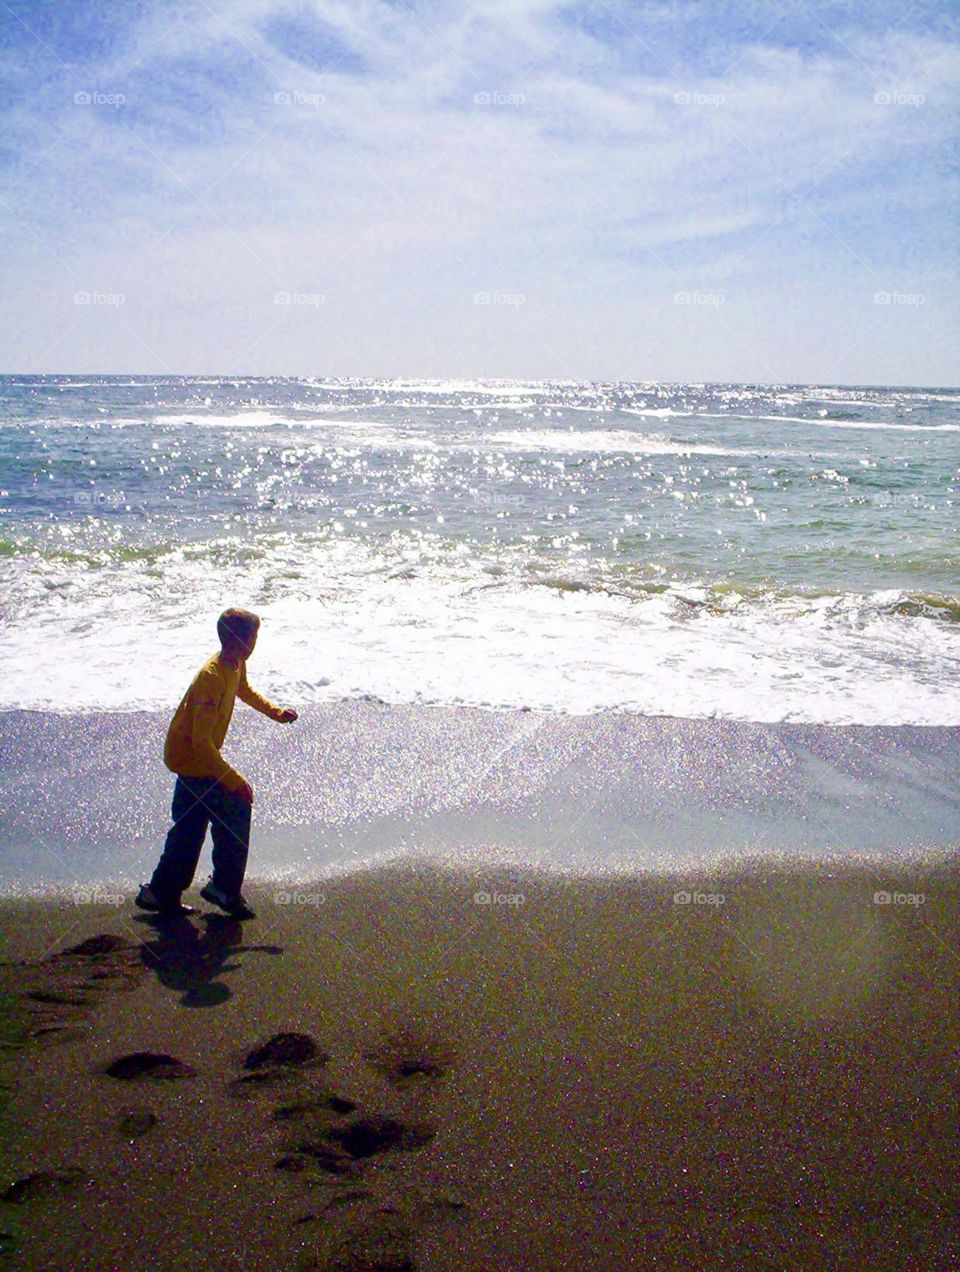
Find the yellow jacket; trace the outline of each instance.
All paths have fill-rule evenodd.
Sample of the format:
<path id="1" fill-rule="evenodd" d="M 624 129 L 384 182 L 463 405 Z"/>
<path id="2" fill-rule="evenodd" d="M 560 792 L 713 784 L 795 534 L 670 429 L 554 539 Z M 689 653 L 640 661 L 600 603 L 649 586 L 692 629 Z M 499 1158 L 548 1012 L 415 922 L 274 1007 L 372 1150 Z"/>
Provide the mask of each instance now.
<path id="1" fill-rule="evenodd" d="M 193 777 L 215 777 L 231 791 L 238 788 L 247 780 L 219 754 L 231 719 L 236 697 L 274 720 L 279 720 L 282 709 L 252 689 L 247 682 L 245 662 L 241 660 L 236 668 L 222 661 L 219 652 L 210 657 L 195 677 L 175 712 L 167 733 L 164 756 L 166 767 L 179 775 Z"/>

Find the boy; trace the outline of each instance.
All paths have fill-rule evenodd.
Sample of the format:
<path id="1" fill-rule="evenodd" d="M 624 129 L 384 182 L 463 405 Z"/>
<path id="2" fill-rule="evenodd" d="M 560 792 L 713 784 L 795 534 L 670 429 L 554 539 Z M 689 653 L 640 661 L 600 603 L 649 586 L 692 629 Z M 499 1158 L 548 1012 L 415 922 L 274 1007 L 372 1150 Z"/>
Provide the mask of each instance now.
<path id="1" fill-rule="evenodd" d="M 172 807 L 173 826 L 169 830 L 161 858 L 148 885 L 142 885 L 135 901 L 139 908 L 164 914 L 188 914 L 194 911 L 179 900 L 193 880 L 208 825 L 213 837 L 213 874 L 199 895 L 239 920 L 257 917 L 241 895 L 248 852 L 253 793 L 250 783 L 220 755 L 236 697 L 281 724 L 297 720 L 297 711 L 277 706 L 253 690 L 247 682 L 245 664 L 255 646 L 261 619 L 253 612 L 231 607 L 221 614 L 216 627 L 222 648 L 199 670 L 176 711 L 167 734 L 164 757 L 166 766 L 177 774 Z"/>

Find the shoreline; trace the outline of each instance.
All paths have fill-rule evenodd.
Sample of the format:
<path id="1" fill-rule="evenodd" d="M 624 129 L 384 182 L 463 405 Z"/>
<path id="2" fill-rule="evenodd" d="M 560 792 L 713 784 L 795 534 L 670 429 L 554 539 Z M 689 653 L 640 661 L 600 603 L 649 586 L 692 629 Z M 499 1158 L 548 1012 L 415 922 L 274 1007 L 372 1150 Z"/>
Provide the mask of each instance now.
<path id="1" fill-rule="evenodd" d="M 960 1193 L 949 1093 L 957 1028 L 960 873 L 954 864 L 882 872 L 816 866 L 717 871 L 709 881 L 714 900 L 675 901 L 675 873 L 633 880 L 561 879 L 518 869 L 445 870 L 424 862 L 370 870 L 323 885 L 324 900 L 277 903 L 259 883 L 248 890 L 261 918 L 244 926 L 206 913 L 170 925 L 118 909 L 1 901 L 4 988 L 45 1032 L 5 1055 L 3 1079 L 12 1082 L 4 1186 L 33 1174 L 62 1172 L 48 1193 L 3 1206 L 4 1230 L 17 1229 L 25 1266 L 70 1266 L 158 1272 L 185 1266 L 244 1272 L 318 1272 L 359 1266 L 364 1241 L 406 1253 L 417 1272 L 487 1272 L 495 1266 L 550 1270 L 800 1266 L 940 1267 Z M 308 1034 L 328 1060 L 273 1067 L 264 1082 L 245 1082 L 244 1056 L 282 1030 Z M 193 1070 L 182 1081 L 114 1080 L 103 1065 L 140 1050 L 164 1053 Z M 40 958 L 101 933 L 130 943 L 112 954 Z M 358 1120 L 402 1127 L 393 1145 L 358 1150 Z M 165 1217 L 162 1233 L 142 1220 L 157 1205 Z M 875 901 L 878 888 L 923 901 Z M 72 989 L 86 1004 L 50 1000 Z"/>
<path id="2" fill-rule="evenodd" d="M 576 710 L 571 708 L 434 700 L 392 701 L 371 693 L 348 694 L 342 696 L 307 702 L 297 709 L 301 712 L 332 711 L 343 708 L 371 706 L 397 712 L 410 711 L 465 712 L 510 719 L 530 716 L 559 721 L 584 722 L 609 719 L 695 726 L 705 724 L 734 727 L 743 726 L 790 730 L 820 730 L 839 733 L 879 730 L 947 731 L 960 729 L 960 720 L 930 723 L 919 721 L 829 721 L 788 718 L 760 718 L 712 713 L 689 715 L 624 706 L 599 706 L 591 710 Z M 0 719 L 48 717 L 65 722 L 97 720 L 104 717 L 159 719 L 168 720 L 172 713 L 171 707 L 133 705 L 128 707 L 59 709 L 51 706 L 0 705 Z"/>
<path id="3" fill-rule="evenodd" d="M 278 894 L 326 890 L 393 871 L 417 873 L 434 870 L 439 876 L 464 876 L 514 872 L 546 886 L 598 886 L 675 884 L 678 888 L 732 875 L 751 880 L 769 877 L 787 879 L 811 870 L 830 880 L 838 874 L 867 879 L 904 876 L 923 877 L 952 869 L 957 859 L 956 847 L 914 848 L 900 850 L 895 859 L 884 853 L 857 852 L 813 852 L 801 850 L 753 851 L 730 850 L 702 857 L 681 868 L 666 869 L 657 864 L 572 866 L 545 861 L 531 863 L 517 850 L 510 852 L 483 845 L 471 851 L 442 855 L 421 853 L 415 848 L 402 848 L 350 863 L 336 863 L 309 875 L 257 871 L 255 864 L 246 871 L 244 890 L 274 900 Z M 87 884 L 19 885 L 0 892 L 0 914 L 18 906 L 51 908 L 61 913 L 108 914 L 135 909 L 133 900 L 139 886 L 123 880 L 106 879 Z M 201 907 L 205 904 L 199 898 L 210 848 L 209 835 L 194 882 L 182 897 L 188 903 Z"/>

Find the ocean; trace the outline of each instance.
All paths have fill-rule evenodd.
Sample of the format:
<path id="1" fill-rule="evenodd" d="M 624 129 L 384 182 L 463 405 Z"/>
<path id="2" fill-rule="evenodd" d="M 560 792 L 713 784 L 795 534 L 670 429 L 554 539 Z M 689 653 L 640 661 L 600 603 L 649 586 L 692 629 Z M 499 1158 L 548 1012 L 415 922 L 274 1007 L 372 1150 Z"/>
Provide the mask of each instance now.
<path id="1" fill-rule="evenodd" d="M 960 724 L 960 390 L 615 384 L 30 377 L 0 379 L 0 555 L 3 637 L 0 647 L 0 707 L 79 712 L 170 707 L 212 637 L 211 619 L 229 603 L 253 607 L 264 619 L 256 672 L 277 696 L 303 704 L 372 695 L 389 703 L 435 703 L 587 713 L 601 711 L 835 724 Z"/>
<path id="2" fill-rule="evenodd" d="M 169 799 L 161 759 L 162 727 L 199 664 L 216 647 L 215 616 L 229 604 L 254 608 L 264 620 L 249 679 L 267 695 L 305 712 L 298 741 L 238 722 L 236 736 L 274 775 L 260 807 L 264 827 L 285 828 L 287 848 L 269 859 L 286 870 L 326 834 L 313 866 L 367 853 L 331 830 L 336 769 L 299 789 L 300 813 L 270 802 L 285 782 L 301 782 L 306 749 L 319 767 L 339 722 L 368 755 L 355 790 L 384 850 L 389 787 L 434 789 L 440 745 L 477 761 L 506 747 L 518 764 L 500 786 L 562 770 L 515 746 L 537 721 L 539 742 L 606 738 L 598 768 L 628 773 L 608 730 L 611 721 L 650 741 L 652 721 L 681 721 L 690 755 L 698 737 L 753 739 L 738 762 L 763 785 L 773 740 L 824 738 L 831 728 L 900 764 L 872 774 L 885 790 L 904 773 L 903 739 L 916 738 L 915 802 L 873 838 L 887 845 L 957 841 L 960 811 L 949 790 L 960 711 L 960 389 L 544 382 L 0 376 L 0 734 L 5 810 L 0 816 L 0 886 L 123 875 L 123 846 L 142 841 L 144 862 L 153 856 Z M 842 807 L 824 831 L 823 768 L 809 762 L 805 789 L 813 820 L 778 820 L 776 791 L 713 802 L 731 815 L 708 834 L 702 808 L 687 813 L 706 838 L 685 844 L 686 860 L 709 850 L 867 848 L 871 818 L 844 837 Z M 629 843 L 581 845 L 570 861 L 629 862 L 646 806 L 640 802 Z M 433 838 L 451 851 L 476 838 L 461 821 Z M 497 822 L 484 825 L 484 844 L 520 841 Z M 98 772 L 113 819 L 95 810 Z M 596 796 L 605 826 L 626 824 Z M 429 735 L 419 766 L 398 759 L 418 746 Z M 537 852 L 559 862 L 548 834 Z"/>

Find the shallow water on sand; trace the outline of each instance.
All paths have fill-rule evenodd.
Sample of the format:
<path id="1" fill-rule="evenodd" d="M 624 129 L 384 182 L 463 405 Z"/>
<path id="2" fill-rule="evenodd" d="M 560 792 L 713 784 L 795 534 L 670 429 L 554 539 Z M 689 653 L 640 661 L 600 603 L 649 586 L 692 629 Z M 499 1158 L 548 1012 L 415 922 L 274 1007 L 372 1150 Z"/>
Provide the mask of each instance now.
<path id="1" fill-rule="evenodd" d="M 561 716 L 557 714 L 344 702 L 308 708 L 297 725 L 283 729 L 239 706 L 227 751 L 257 791 L 249 873 L 262 878 L 307 880 L 387 858 L 417 854 L 494 866 L 509 863 L 585 873 L 682 869 L 700 872 L 725 858 L 789 856 L 843 862 L 869 858 L 882 868 L 913 856 L 954 854 L 960 837 L 960 794 L 955 783 L 960 744 L 956 729 L 912 727 L 837 728 L 617 715 Z M 0 892 L 52 887 L 78 892 L 100 884 L 129 905 L 133 886 L 150 875 L 166 833 L 173 780 L 161 763 L 166 714 L 134 713 L 86 716 L 0 712 Z M 201 860 L 198 885 L 209 870 L 209 847 Z"/>

